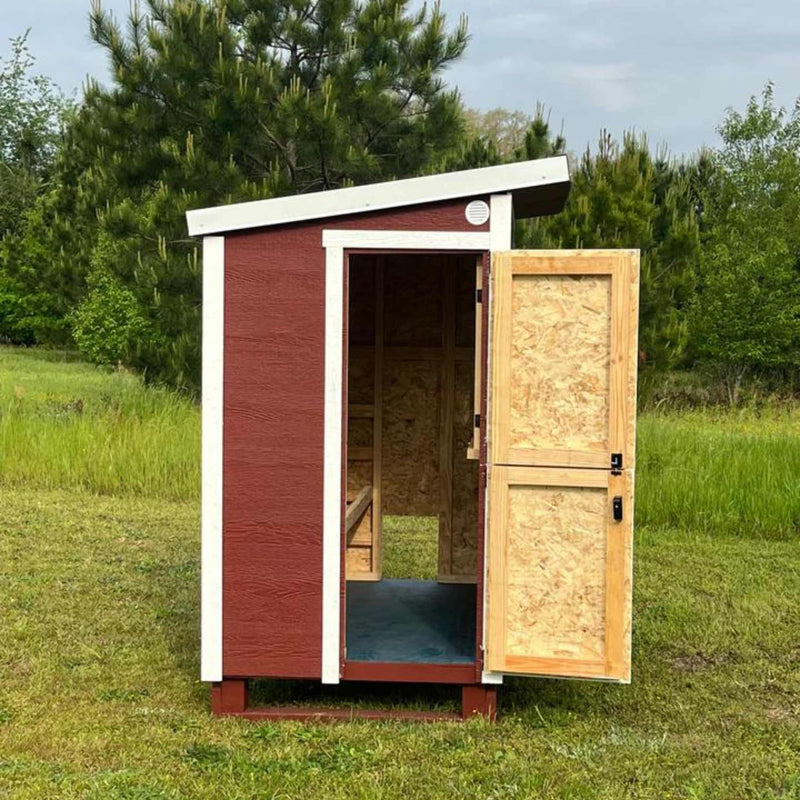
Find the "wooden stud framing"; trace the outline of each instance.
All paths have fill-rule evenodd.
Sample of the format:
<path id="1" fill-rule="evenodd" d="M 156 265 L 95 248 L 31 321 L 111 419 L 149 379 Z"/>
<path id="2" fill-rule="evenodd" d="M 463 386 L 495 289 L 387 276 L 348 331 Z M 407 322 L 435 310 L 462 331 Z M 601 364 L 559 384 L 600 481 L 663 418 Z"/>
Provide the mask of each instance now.
<path id="1" fill-rule="evenodd" d="M 483 305 L 482 290 L 483 284 L 483 257 L 479 257 L 476 263 L 475 333 L 474 384 L 473 396 L 474 400 L 474 411 L 476 419 L 479 419 L 481 411 L 482 373 L 482 360 L 480 356 L 483 328 L 482 329 Z M 467 453 L 467 458 L 478 460 L 480 455 L 480 425 L 475 425 L 472 444 Z M 481 301 L 477 300 L 480 295 Z"/>
<path id="2" fill-rule="evenodd" d="M 453 437 L 455 394 L 455 318 L 456 306 L 455 283 L 455 264 L 452 258 L 446 258 L 442 266 L 442 338 L 441 393 L 439 443 L 439 495 L 440 501 L 439 524 L 439 576 L 447 575 L 452 564 L 453 548 Z"/>
<path id="3" fill-rule="evenodd" d="M 444 355 L 441 347 L 423 347 L 389 346 L 383 345 L 383 357 L 385 361 L 440 361 Z M 475 350 L 471 347 L 455 347 L 454 352 L 454 359 L 458 362 L 471 362 L 475 356 Z M 373 346 L 353 346 L 352 351 L 359 355 L 371 355 L 375 352 Z"/>
<path id="4" fill-rule="evenodd" d="M 383 439 L 383 366 L 384 344 L 384 276 L 385 268 L 383 255 L 378 255 L 377 259 L 375 281 L 375 341 L 374 364 L 374 383 L 373 400 L 374 404 L 373 425 L 372 529 L 372 549 L 371 556 L 372 572 L 379 579 L 382 573 L 382 519 L 383 515 L 382 498 L 382 461 Z"/>

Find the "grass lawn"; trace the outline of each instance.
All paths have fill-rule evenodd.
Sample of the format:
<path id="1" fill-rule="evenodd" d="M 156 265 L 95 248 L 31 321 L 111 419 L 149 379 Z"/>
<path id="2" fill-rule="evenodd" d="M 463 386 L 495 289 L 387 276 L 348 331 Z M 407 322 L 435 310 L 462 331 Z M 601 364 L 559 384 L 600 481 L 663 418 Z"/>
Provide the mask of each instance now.
<path id="1" fill-rule="evenodd" d="M 800 476 L 797 412 L 645 416 L 640 425 L 639 526 L 636 533 L 633 684 L 627 687 L 572 681 L 508 680 L 502 690 L 499 723 L 423 724 L 359 722 L 329 726 L 213 719 L 198 674 L 198 596 L 197 409 L 180 397 L 144 389 L 130 375 L 108 374 L 47 354 L 0 349 L 0 427 L 3 437 L 0 476 L 0 797 L 153 800 L 157 798 L 679 798 L 800 798 L 800 567 L 798 487 Z M 297 702 L 456 707 L 456 694 L 448 688 L 347 686 L 335 692 L 301 682 L 284 689 L 266 682 L 257 689 L 264 698 L 287 692 Z M 739 454 L 746 460 L 749 447 L 759 456 L 750 473 L 731 462 Z M 389 569 L 408 570 L 410 553 L 399 551 Z M 386 533 L 402 530 L 402 522 L 391 522 Z"/>

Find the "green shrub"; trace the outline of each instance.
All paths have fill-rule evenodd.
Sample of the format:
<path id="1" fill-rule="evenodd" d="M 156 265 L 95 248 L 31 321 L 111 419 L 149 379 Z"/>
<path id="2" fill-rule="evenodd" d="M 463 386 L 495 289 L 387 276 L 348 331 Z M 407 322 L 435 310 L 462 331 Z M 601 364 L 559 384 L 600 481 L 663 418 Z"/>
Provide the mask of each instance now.
<path id="1" fill-rule="evenodd" d="M 71 316 L 73 337 L 81 352 L 93 363 L 104 365 L 129 364 L 138 341 L 152 334 L 151 327 L 143 312 L 135 295 L 121 284 L 110 272 L 101 267 L 90 274 L 87 280 L 89 291 L 84 301 L 80 303 Z"/>

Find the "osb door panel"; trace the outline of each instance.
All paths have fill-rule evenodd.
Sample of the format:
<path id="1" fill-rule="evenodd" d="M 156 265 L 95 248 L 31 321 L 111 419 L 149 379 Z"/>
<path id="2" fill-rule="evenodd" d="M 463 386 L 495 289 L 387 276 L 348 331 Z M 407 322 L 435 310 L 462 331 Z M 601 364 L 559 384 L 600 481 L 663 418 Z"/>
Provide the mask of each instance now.
<path id="1" fill-rule="evenodd" d="M 489 452 L 489 525 L 486 660 L 488 670 L 509 673 L 629 681 L 630 668 L 631 587 L 638 290 L 638 253 L 634 251 L 518 251 L 493 254 Z"/>
<path id="2" fill-rule="evenodd" d="M 491 469 L 490 488 L 489 605 L 487 668 L 506 673 L 629 680 L 630 668 L 632 475 L 629 470 L 616 475 L 607 470 L 511 467 L 498 466 Z M 615 496 L 621 504 L 622 520 L 614 520 L 613 508 Z"/>
<path id="3" fill-rule="evenodd" d="M 493 254 L 493 346 L 494 376 L 492 391 L 492 464 L 609 468 L 611 453 L 622 453 L 624 467 L 633 467 L 636 351 L 635 343 L 638 255 L 635 251 L 519 251 Z"/>

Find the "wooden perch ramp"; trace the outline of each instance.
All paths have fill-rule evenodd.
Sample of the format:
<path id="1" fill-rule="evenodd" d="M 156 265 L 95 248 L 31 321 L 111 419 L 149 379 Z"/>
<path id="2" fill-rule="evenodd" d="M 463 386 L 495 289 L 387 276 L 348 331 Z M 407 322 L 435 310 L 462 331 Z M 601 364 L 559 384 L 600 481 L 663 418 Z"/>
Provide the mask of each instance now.
<path id="1" fill-rule="evenodd" d="M 361 489 L 361 490 L 352 502 L 348 504 L 346 512 L 345 522 L 346 536 L 349 537 L 354 529 L 358 524 L 372 503 L 373 495 L 371 484 Z"/>

